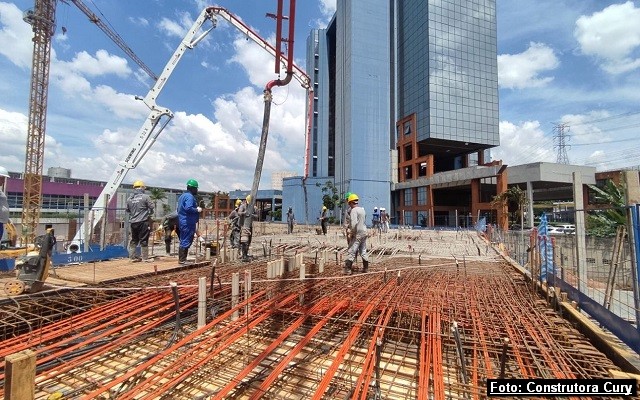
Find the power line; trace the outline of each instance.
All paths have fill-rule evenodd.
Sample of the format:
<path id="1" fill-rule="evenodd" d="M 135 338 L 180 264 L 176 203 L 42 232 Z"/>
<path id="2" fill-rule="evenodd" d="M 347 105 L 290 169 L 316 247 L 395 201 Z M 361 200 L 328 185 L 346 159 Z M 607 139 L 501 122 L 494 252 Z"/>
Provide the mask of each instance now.
<path id="1" fill-rule="evenodd" d="M 584 121 L 579 123 L 572 123 L 571 126 L 577 126 L 595 123 L 598 122 L 602 122 L 623 117 L 639 114 L 640 114 L 640 111 L 636 111 L 632 112 L 629 112 L 613 116 L 605 117 L 598 119 L 588 121 Z"/>
<path id="2" fill-rule="evenodd" d="M 630 141 L 635 141 L 640 140 L 640 136 L 635 138 L 631 138 L 623 139 L 609 141 L 593 142 L 589 143 L 575 144 L 571 146 L 586 146 L 599 145 L 615 143 Z"/>
<path id="3" fill-rule="evenodd" d="M 606 133 L 615 131 L 628 129 L 638 127 L 640 127 L 640 123 L 634 123 L 634 124 L 622 126 L 614 127 L 606 129 L 599 129 L 596 134 Z M 573 133 L 572 136 L 592 135 L 597 132 L 584 132 L 582 133 Z M 568 124 L 572 127 L 575 125 Z"/>

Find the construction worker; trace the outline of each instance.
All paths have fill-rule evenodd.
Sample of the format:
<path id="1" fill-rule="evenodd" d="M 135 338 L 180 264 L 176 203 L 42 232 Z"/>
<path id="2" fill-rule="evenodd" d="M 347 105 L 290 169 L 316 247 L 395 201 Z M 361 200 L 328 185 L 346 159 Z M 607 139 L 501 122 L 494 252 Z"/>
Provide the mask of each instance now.
<path id="1" fill-rule="evenodd" d="M 376 230 L 379 230 L 380 228 L 380 214 L 377 207 L 374 207 L 372 218 L 372 228 Z"/>
<path id="2" fill-rule="evenodd" d="M 238 224 L 240 228 L 240 242 L 241 256 L 243 261 L 249 261 L 250 259 L 248 253 L 250 246 L 252 238 L 252 216 L 250 213 L 251 195 L 247 195 L 245 199 L 238 208 Z"/>
<path id="3" fill-rule="evenodd" d="M 236 249 L 239 245 L 240 241 L 240 231 L 241 227 L 239 224 L 239 219 L 238 210 L 241 204 L 242 204 L 242 200 L 238 199 L 235 202 L 235 207 L 229 215 L 228 218 L 231 231 L 230 236 L 231 247 Z"/>
<path id="4" fill-rule="evenodd" d="M 148 244 L 151 228 L 150 223 L 154 210 L 153 204 L 149 195 L 145 193 L 145 186 L 142 180 L 136 180 L 133 185 L 134 189 L 134 193 L 127 199 L 126 206 L 126 211 L 129 215 L 129 221 L 131 229 L 131 239 L 128 247 L 129 257 L 132 261 L 144 261 L 148 262 L 154 260 L 149 258 L 148 248 Z M 140 258 L 136 253 L 136 249 L 139 244 L 141 249 Z"/>
<path id="5" fill-rule="evenodd" d="M 327 207 L 323 205 L 321 215 L 319 218 L 321 225 L 323 235 L 326 235 L 327 233 L 328 216 L 327 215 Z"/>
<path id="6" fill-rule="evenodd" d="M 5 188 L 9 175 L 7 169 L 4 167 L 0 167 L 0 240 L 2 239 L 4 231 L 4 224 L 7 224 L 9 221 L 9 211 L 8 200 L 5 192 Z"/>
<path id="7" fill-rule="evenodd" d="M 352 240 L 352 238 L 350 234 L 350 212 L 351 208 L 347 205 L 343 217 L 342 225 L 347 242 L 347 249 L 350 245 Z M 345 195 L 345 202 L 347 202 L 349 197 L 353 193 L 349 192 L 348 191 Z"/>
<path id="8" fill-rule="evenodd" d="M 187 190 L 179 197 L 177 207 L 179 234 L 179 240 L 180 240 L 178 256 L 180 264 L 185 265 L 189 249 L 193 242 L 194 237 L 196 234 L 196 228 L 202 208 L 198 206 L 196 196 L 198 192 L 198 182 L 194 179 L 187 180 Z"/>
<path id="9" fill-rule="evenodd" d="M 385 208 L 381 208 L 380 211 L 380 219 L 381 229 L 383 233 L 387 233 L 388 232 L 389 224 L 389 216 L 387 213 Z"/>
<path id="10" fill-rule="evenodd" d="M 286 215 L 287 221 L 287 232 L 288 234 L 292 234 L 294 225 L 295 223 L 295 216 L 293 212 L 292 207 L 289 207 Z"/>
<path id="11" fill-rule="evenodd" d="M 161 226 L 164 232 L 164 239 L 166 251 L 166 255 L 170 255 L 171 246 L 173 231 L 179 238 L 179 230 L 178 215 L 176 211 L 170 213 L 163 218 Z"/>
<path id="12" fill-rule="evenodd" d="M 343 272 L 349 276 L 352 272 L 352 265 L 358 253 L 360 254 L 363 264 L 362 272 L 368 272 L 369 261 L 366 246 L 367 233 L 366 220 L 366 210 L 358 205 L 359 198 L 356 194 L 352 193 L 347 200 L 350 208 L 350 221 L 348 235 L 352 237 L 352 241 L 348 249 Z"/>

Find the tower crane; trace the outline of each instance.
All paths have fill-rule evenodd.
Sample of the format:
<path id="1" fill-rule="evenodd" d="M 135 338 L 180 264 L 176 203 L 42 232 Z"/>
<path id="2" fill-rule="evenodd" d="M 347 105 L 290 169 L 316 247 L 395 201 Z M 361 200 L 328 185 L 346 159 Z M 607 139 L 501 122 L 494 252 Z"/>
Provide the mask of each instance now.
<path id="1" fill-rule="evenodd" d="M 33 42 L 32 71 L 31 75 L 29 109 L 25 163 L 22 218 L 23 242 L 28 243 L 33 243 L 39 221 L 42 199 L 42 179 L 47 109 L 47 104 L 51 50 L 51 39 L 55 32 L 55 16 L 57 0 L 35 0 L 35 7 L 24 14 L 23 20 L 30 24 L 34 33 Z M 69 0 L 77 7 L 110 38 L 135 62 L 153 79 L 157 81 L 157 76 L 135 54 L 118 34 L 112 30 L 103 22 L 80 0 Z"/>
<path id="2" fill-rule="evenodd" d="M 276 58 L 277 68 L 281 64 L 287 68 L 287 76 L 288 80 L 295 78 L 308 93 L 309 99 L 313 95 L 309 77 L 303 70 L 292 62 L 292 52 L 286 57 L 272 45 L 262 38 L 233 14 L 224 8 L 211 6 L 204 9 L 195 21 L 167 63 L 153 86 L 144 98 L 140 97 L 135 98 L 143 101 L 150 111 L 147 118 L 104 187 L 90 211 L 92 215 L 91 222 L 83 222 L 72 240 L 79 246 L 84 241 L 84 249 L 88 248 L 90 232 L 106 213 L 105 203 L 111 200 L 129 171 L 137 166 L 173 117 L 171 110 L 157 105 L 156 100 L 170 76 L 186 51 L 193 48 L 217 26 L 217 17 L 225 20 L 247 37 Z M 196 37 L 207 21 L 211 21 L 211 26 Z M 310 120 L 307 120 L 306 135 L 309 134 Z M 308 107 L 312 107 L 312 102 L 308 100 Z"/>
<path id="3" fill-rule="evenodd" d="M 46 116 L 51 48 L 51 38 L 55 30 L 55 18 L 56 0 L 36 0 L 35 9 L 25 14 L 24 20 L 32 25 L 32 29 L 34 33 L 33 42 L 32 72 L 31 76 L 29 109 L 25 163 L 22 221 L 24 241 L 29 243 L 34 241 L 40 214 L 44 146 L 46 123 Z"/>

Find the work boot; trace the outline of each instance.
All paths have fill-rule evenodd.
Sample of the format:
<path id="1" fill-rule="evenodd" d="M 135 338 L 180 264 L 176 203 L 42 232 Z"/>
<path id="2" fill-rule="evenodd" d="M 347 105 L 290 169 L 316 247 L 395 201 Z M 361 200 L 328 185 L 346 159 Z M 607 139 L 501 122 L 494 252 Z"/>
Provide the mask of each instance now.
<path id="1" fill-rule="evenodd" d="M 136 262 L 140 261 L 140 257 L 136 254 L 136 246 L 132 244 L 130 244 L 128 248 L 128 253 L 129 257 L 132 262 Z"/>
<path id="2" fill-rule="evenodd" d="M 249 261 L 248 250 L 249 246 L 248 243 L 243 243 L 240 245 L 241 247 L 242 261 L 246 262 Z"/>
<path id="3" fill-rule="evenodd" d="M 362 271 L 363 273 L 367 273 L 368 271 L 369 261 L 367 260 L 363 260 L 363 266 Z"/>
<path id="4" fill-rule="evenodd" d="M 352 267 L 353 261 L 349 260 L 346 260 L 343 269 L 343 274 L 347 275 L 351 275 L 352 273 Z"/>
<path id="5" fill-rule="evenodd" d="M 153 258 L 149 258 L 149 251 L 148 247 L 141 247 L 141 251 L 142 261 L 145 262 L 153 262 Z"/>
<path id="6" fill-rule="evenodd" d="M 178 255 L 179 259 L 179 264 L 183 265 L 186 264 L 187 254 L 188 250 L 187 248 L 179 247 Z"/>

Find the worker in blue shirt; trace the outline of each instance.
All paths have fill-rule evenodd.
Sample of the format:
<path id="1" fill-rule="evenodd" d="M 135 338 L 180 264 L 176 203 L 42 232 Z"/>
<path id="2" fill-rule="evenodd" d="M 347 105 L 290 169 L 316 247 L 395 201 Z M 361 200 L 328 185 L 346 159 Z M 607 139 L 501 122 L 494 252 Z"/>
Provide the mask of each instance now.
<path id="1" fill-rule="evenodd" d="M 196 233 L 196 226 L 199 220 L 199 215 L 202 210 L 197 203 L 196 197 L 198 190 L 198 182 L 194 179 L 189 179 L 187 183 L 187 191 L 182 194 L 178 200 L 177 208 L 179 228 L 179 250 L 178 255 L 180 264 L 185 264 L 186 262 L 188 251 L 193 242 L 194 236 Z"/>

